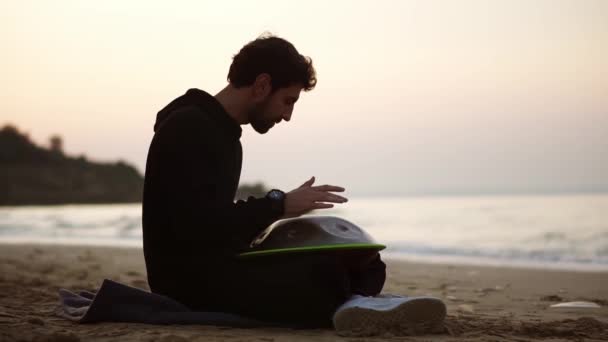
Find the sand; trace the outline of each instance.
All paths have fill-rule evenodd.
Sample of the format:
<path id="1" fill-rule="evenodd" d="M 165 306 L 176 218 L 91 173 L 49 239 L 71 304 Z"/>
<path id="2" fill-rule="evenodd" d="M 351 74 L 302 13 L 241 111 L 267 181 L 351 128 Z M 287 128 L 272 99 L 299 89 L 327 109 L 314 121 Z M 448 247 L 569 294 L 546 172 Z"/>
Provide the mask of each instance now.
<path id="1" fill-rule="evenodd" d="M 431 295 L 443 298 L 448 306 L 448 315 L 444 331 L 438 334 L 418 336 L 339 337 L 333 330 L 243 329 L 195 325 L 156 326 L 152 325 L 117 323 L 76 324 L 55 315 L 59 287 L 74 290 L 98 288 L 104 277 L 148 290 L 142 249 L 74 246 L 0 245 L 0 341 L 255 341 L 519 341 L 608 340 L 608 272 L 585 272 L 443 264 L 430 264 L 387 260 L 389 277 L 384 292 L 411 295 Z M 548 307 L 560 301 L 594 301 L 602 306 L 595 309 L 557 309 Z"/>

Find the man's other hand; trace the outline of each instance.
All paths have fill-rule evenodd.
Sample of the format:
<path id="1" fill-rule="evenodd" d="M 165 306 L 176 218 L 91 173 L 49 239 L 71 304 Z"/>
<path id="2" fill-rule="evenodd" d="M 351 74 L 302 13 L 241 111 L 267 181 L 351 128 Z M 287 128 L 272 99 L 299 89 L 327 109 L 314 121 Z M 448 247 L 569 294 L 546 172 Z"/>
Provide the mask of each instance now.
<path id="1" fill-rule="evenodd" d="M 309 180 L 307 181 L 299 187 L 287 193 L 285 197 L 285 208 L 283 218 L 291 218 L 300 216 L 316 209 L 325 209 L 334 207 L 333 203 L 344 203 L 348 201 L 347 198 L 331 193 L 334 192 L 342 192 L 346 189 L 338 186 L 328 185 L 313 186 L 315 180 L 314 176 Z"/>

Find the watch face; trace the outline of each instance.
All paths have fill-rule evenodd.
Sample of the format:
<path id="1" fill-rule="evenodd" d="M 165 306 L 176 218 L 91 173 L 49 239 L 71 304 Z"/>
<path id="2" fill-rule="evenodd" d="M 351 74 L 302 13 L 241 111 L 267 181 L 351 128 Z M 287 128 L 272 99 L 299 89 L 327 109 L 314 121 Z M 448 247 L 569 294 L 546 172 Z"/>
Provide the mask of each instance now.
<path id="1" fill-rule="evenodd" d="M 272 190 L 269 194 L 270 199 L 279 200 L 283 198 L 283 193 L 281 191 L 277 190 Z"/>

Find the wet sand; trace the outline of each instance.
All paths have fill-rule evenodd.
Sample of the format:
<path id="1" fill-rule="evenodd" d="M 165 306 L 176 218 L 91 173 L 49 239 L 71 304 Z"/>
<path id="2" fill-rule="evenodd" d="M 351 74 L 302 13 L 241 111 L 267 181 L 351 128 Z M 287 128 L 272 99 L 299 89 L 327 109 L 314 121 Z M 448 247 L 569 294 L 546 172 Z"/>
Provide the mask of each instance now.
<path id="1" fill-rule="evenodd" d="M 58 288 L 95 290 L 105 278 L 148 290 L 142 249 L 74 246 L 48 246 L 0 244 L 0 341 L 158 341 L 167 342 L 190 341 L 455 341 L 519 341 L 608 340 L 608 272 L 588 272 L 441 264 L 430 264 L 388 260 L 388 277 L 384 292 L 409 295 L 430 295 L 442 298 L 448 306 L 448 316 L 443 332 L 434 335 L 414 336 L 339 337 L 333 330 L 245 329 L 195 325 L 180 325 L 164 326 L 118 323 L 76 324 L 55 315 Z M 594 309 L 564 309 L 548 308 L 553 304 L 568 301 L 592 301 L 602 306 Z"/>

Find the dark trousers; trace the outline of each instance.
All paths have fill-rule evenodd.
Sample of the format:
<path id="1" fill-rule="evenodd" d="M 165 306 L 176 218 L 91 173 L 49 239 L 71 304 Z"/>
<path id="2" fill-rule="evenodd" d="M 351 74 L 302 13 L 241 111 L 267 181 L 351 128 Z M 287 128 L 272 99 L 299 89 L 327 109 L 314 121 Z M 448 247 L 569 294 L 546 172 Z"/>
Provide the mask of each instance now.
<path id="1" fill-rule="evenodd" d="M 386 278 L 385 265 L 377 252 L 357 251 L 336 253 L 279 255 L 240 259 L 234 269 L 223 271 L 211 287 L 207 281 L 203 292 L 200 287 L 194 291 L 182 290 L 176 298 L 194 310 L 217 311 L 239 314 L 255 319 L 298 327 L 331 327 L 333 314 L 338 307 L 354 294 L 369 296 L 377 295 L 382 289 Z"/>

